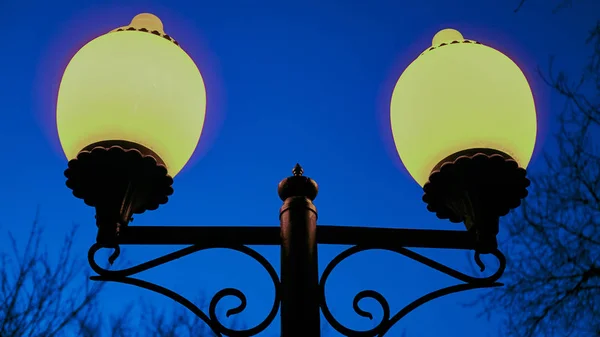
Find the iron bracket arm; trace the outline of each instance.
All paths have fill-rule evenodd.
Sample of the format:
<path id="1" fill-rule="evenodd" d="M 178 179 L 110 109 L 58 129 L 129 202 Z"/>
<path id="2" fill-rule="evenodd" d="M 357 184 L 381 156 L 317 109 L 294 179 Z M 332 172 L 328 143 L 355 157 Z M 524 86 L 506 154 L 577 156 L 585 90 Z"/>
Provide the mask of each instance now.
<path id="1" fill-rule="evenodd" d="M 128 226 L 121 229 L 116 244 L 129 245 L 191 245 L 214 246 L 249 245 L 281 245 L 280 228 L 275 226 L 231 226 L 227 227 L 219 226 Z M 456 249 L 473 250 L 476 246 L 476 238 L 473 233 L 463 230 L 442 230 L 362 227 L 317 225 L 317 244 L 326 244 L 378 247 L 399 247 Z"/>

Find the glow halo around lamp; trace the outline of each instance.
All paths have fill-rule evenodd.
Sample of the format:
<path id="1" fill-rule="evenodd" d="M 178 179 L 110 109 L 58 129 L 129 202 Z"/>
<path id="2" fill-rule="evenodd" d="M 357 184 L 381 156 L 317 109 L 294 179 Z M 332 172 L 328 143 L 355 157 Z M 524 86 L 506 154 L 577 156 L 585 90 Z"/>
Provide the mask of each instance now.
<path id="1" fill-rule="evenodd" d="M 497 50 L 474 41 L 465 39 L 461 33 L 453 29 L 445 29 L 435 35 L 431 46 L 412 62 L 401 75 L 393 91 L 390 109 L 390 120 L 396 148 L 404 165 L 411 175 L 423 188 L 425 193 L 423 197 L 428 209 L 439 217 L 454 222 L 464 222 L 466 228 L 477 235 L 478 252 L 489 253 L 497 248 L 496 236 L 499 228 L 499 218 L 520 205 L 522 198 L 526 197 L 529 184 L 525 169 L 533 153 L 537 127 L 535 106 L 531 89 L 522 71 L 512 60 Z"/>
<path id="2" fill-rule="evenodd" d="M 201 74 L 194 62 L 168 35 L 164 34 L 162 22 L 155 16 L 147 13 L 135 16 L 130 25 L 101 36 L 89 42 L 77 52 L 68 65 L 61 80 L 57 104 L 57 125 L 60 141 L 66 156 L 71 161 L 84 147 L 97 142 L 111 140 L 122 140 L 139 144 L 154 151 L 165 164 L 172 178 L 183 168 L 193 153 L 198 143 L 204 122 L 206 105 L 206 92 Z"/>
<path id="3" fill-rule="evenodd" d="M 68 186 L 76 197 L 83 199 L 85 203 L 96 208 L 96 221 L 99 228 L 98 242 L 111 244 L 122 227 L 130 223 L 133 214 L 155 209 L 167 202 L 172 192 L 173 177 L 183 168 L 193 153 L 199 141 L 205 117 L 206 95 L 203 79 L 193 60 L 179 47 L 179 43 L 166 33 L 159 18 L 144 12 L 134 17 L 129 26 L 118 28 L 89 42 L 76 53 L 68 64 L 61 81 L 58 96 L 56 117 L 60 141 L 69 163 L 65 174 Z"/>
<path id="4" fill-rule="evenodd" d="M 526 168 L 532 155 L 535 143 L 537 126 L 534 99 L 528 82 L 520 68 L 509 58 L 495 49 L 464 38 L 457 30 L 445 29 L 436 34 L 430 47 L 412 62 L 401 75 L 394 89 L 391 102 L 391 125 L 395 144 L 402 162 L 413 178 L 422 186 L 426 183 L 432 170 L 441 160 L 454 153 L 471 148 L 489 148 L 501 151 L 514 158 L 521 167 Z"/>

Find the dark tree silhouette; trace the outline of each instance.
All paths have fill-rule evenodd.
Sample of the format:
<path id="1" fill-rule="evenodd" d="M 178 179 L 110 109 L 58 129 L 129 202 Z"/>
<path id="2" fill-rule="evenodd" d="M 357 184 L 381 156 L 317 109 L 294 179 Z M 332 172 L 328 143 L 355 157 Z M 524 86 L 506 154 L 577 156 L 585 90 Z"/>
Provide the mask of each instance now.
<path id="1" fill-rule="evenodd" d="M 504 279 L 505 285 L 481 296 L 476 302 L 484 305 L 488 314 L 500 310 L 506 313 L 502 336 L 600 336 L 600 115 L 600 19 L 589 33 L 587 44 L 590 48 L 590 54 L 580 76 L 568 76 L 563 72 L 552 70 L 552 58 L 548 72 L 537 70 L 542 79 L 557 93 L 564 97 L 566 104 L 559 118 L 560 127 L 554 138 L 559 151 L 544 154 L 544 170 L 532 173 L 530 194 L 521 207 L 510 216 L 502 226 L 509 232 L 509 238 L 501 244 L 507 253 L 508 266 Z M 571 5 L 571 1 L 561 1 L 554 5 L 560 8 Z M 521 0 L 519 8 L 526 2 Z"/>
<path id="2" fill-rule="evenodd" d="M 572 0 L 551 0 L 547 2 L 550 3 L 554 5 L 553 11 L 555 12 L 563 8 L 566 8 L 572 6 L 574 1 Z M 527 3 L 530 1 L 528 0 L 520 0 L 517 6 L 514 11 L 517 12 Z"/>
<path id="3" fill-rule="evenodd" d="M 0 251 L 0 336 L 7 337 L 37 336 L 41 337 L 80 336 L 96 336 L 95 332 L 99 329 L 99 321 L 96 314 L 97 296 L 103 285 L 78 281 L 84 277 L 85 265 L 80 261 L 74 259 L 71 253 L 75 228 L 63 240 L 57 260 L 52 262 L 41 243 L 42 229 L 35 220 L 27 241 L 22 248 L 12 234 L 8 233 L 11 244 L 8 251 Z"/>
<path id="4" fill-rule="evenodd" d="M 142 299 L 140 302 L 141 306 L 137 319 L 131 313 L 135 305 L 131 305 L 120 314 L 111 318 L 108 325 L 109 331 L 108 335 L 112 337 L 144 337 L 148 336 L 167 337 L 189 337 L 216 336 L 201 319 L 199 319 L 186 309 L 175 303 L 173 306 L 166 309 L 159 309 L 155 306 L 148 303 Z M 203 303 L 202 298 L 196 301 L 196 303 Z"/>
<path id="5" fill-rule="evenodd" d="M 89 282 L 87 260 L 77 259 L 73 251 L 73 241 L 76 234 L 76 227 L 69 231 L 61 243 L 57 259 L 52 259 L 42 243 L 43 229 L 36 220 L 33 224 L 27 240 L 24 244 L 20 244 L 9 231 L 8 235 L 11 245 L 7 247 L 0 247 L 0 337 L 56 337 L 69 336 L 92 337 L 106 336 L 117 337 L 159 337 L 214 336 L 205 323 L 174 303 L 172 308 L 160 311 L 151 305 L 145 304 L 137 307 L 131 303 L 121 314 L 110 317 L 102 313 L 99 303 L 99 298 L 104 282 Z M 140 317 L 132 317 L 132 309 L 139 309 Z"/>

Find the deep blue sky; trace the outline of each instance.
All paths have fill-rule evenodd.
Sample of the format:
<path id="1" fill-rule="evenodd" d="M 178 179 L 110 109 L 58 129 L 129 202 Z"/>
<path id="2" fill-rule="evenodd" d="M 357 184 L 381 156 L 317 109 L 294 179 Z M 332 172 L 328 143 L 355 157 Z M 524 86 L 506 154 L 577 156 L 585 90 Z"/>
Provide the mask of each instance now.
<path id="1" fill-rule="evenodd" d="M 321 191 L 315 202 L 320 212 L 319 224 L 362 226 L 431 228 L 462 228 L 436 219 L 421 202 L 422 191 L 401 166 L 389 133 L 388 112 L 391 90 L 402 70 L 427 46 L 438 29 L 458 28 L 466 38 L 475 39 L 505 52 L 523 68 L 534 90 L 540 124 L 533 168 L 540 167 L 542 149 L 552 150 L 552 123 L 563 103 L 535 75 L 536 66 L 547 67 L 549 54 L 556 55 L 559 66 L 577 71 L 585 60 L 584 38 L 600 11 L 600 1 L 586 0 L 555 15 L 546 1 L 532 1 L 515 15 L 517 0 L 393 1 L 168 1 L 31 1 L 1 0 L 0 5 L 0 29 L 4 38 L 0 52 L 0 143 L 4 144 L 0 175 L 4 176 L 0 196 L 0 226 L 24 237 L 39 204 L 42 224 L 48 228 L 45 238 L 51 250 L 59 250 L 60 241 L 73 222 L 82 225 L 76 250 L 83 259 L 95 237 L 93 210 L 74 198 L 64 184 L 66 161 L 59 147 L 53 113 L 60 76 L 71 56 L 87 41 L 116 27 L 125 25 L 139 12 L 151 12 L 162 18 L 166 32 L 175 37 L 195 60 L 206 80 L 208 99 L 207 123 L 198 149 L 188 167 L 175 178 L 175 193 L 166 206 L 135 218 L 135 225 L 278 225 L 279 200 L 275 189 L 279 180 L 289 175 L 294 164 L 300 161 L 307 175 L 318 181 Z M 391 253 L 369 252 L 345 262 L 329 279 L 328 298 L 335 316 L 353 328 L 368 328 L 372 323 L 352 312 L 352 297 L 361 289 L 375 289 L 386 295 L 395 310 L 426 293 L 455 281 Z M 250 325 L 263 319 L 273 298 L 267 275 L 251 260 L 232 252 L 217 250 L 197 254 L 143 276 L 192 297 L 202 294 L 210 296 L 223 287 L 239 287 L 247 293 L 250 306 L 239 319 Z M 473 298 L 477 291 L 439 299 L 410 314 L 388 334 L 395 337 L 405 327 L 412 337 L 496 336 L 497 322 L 475 317 L 479 308 L 462 308 L 461 304 Z M 125 285 L 110 284 L 105 291 L 104 309 L 113 313 L 142 297 L 160 306 L 171 303 L 157 295 Z M 122 259 L 140 261 L 178 248 L 125 248 Z M 464 252 L 424 252 L 461 270 L 468 270 Z M 345 247 L 319 247 L 320 268 Z M 257 248 L 279 269 L 279 248 Z M 262 335 L 277 336 L 278 322 Z M 377 310 L 371 302 L 363 307 Z"/>

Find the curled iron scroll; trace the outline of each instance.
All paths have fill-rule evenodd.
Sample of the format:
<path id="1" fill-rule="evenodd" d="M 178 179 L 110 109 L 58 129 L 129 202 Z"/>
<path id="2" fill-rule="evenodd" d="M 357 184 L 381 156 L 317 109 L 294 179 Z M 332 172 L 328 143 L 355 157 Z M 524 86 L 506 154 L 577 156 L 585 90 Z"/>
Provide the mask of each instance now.
<path id="1" fill-rule="evenodd" d="M 273 321 L 278 311 L 280 303 L 280 283 L 278 275 L 272 265 L 261 255 L 251 248 L 242 245 L 228 246 L 205 246 L 193 245 L 129 268 L 117 270 L 109 270 L 98 265 L 95 260 L 95 255 L 101 248 L 112 248 L 116 249 L 111 258 L 117 256 L 119 252 L 118 247 L 96 244 L 92 245 L 88 253 L 88 260 L 91 267 L 98 275 L 90 278 L 95 281 L 109 281 L 130 284 L 156 292 L 172 299 L 185 307 L 208 325 L 217 336 L 244 337 L 254 336 L 267 328 Z M 223 298 L 231 296 L 235 297 L 240 301 L 239 305 L 226 311 L 226 317 L 243 312 L 247 304 L 246 296 L 240 290 L 233 288 L 222 289 L 215 294 L 210 302 L 208 315 L 187 299 L 167 288 L 142 280 L 130 277 L 130 276 L 191 254 L 195 252 L 211 248 L 225 248 L 235 250 L 251 257 L 264 267 L 273 281 L 275 291 L 272 309 L 264 320 L 252 328 L 240 330 L 232 329 L 223 325 L 216 314 L 217 305 Z"/>
<path id="2" fill-rule="evenodd" d="M 434 299 L 450 294 L 478 288 L 487 288 L 501 286 L 502 284 L 496 282 L 504 272 L 506 265 L 506 259 L 498 249 L 490 253 L 497 258 L 499 265 L 498 269 L 491 275 L 486 277 L 475 277 L 467 275 L 405 248 L 399 247 L 380 247 L 354 246 L 337 255 L 326 267 L 321 278 L 319 285 L 321 300 L 321 309 L 325 318 L 334 329 L 346 336 L 361 337 L 384 336 L 395 323 L 418 307 Z M 353 310 L 359 315 L 373 320 L 373 314 L 360 308 L 359 303 L 362 299 L 369 298 L 375 300 L 382 309 L 383 313 L 382 317 L 374 327 L 368 330 L 357 331 L 349 328 L 340 323 L 332 314 L 326 302 L 325 287 L 327 279 L 336 266 L 348 257 L 361 252 L 375 249 L 386 250 L 398 253 L 463 282 L 464 283 L 440 289 L 423 296 L 412 302 L 391 317 L 389 303 L 383 295 L 373 290 L 365 290 L 360 292 L 354 297 Z M 485 266 L 480 259 L 479 254 L 475 254 L 475 261 L 484 270 Z"/>

